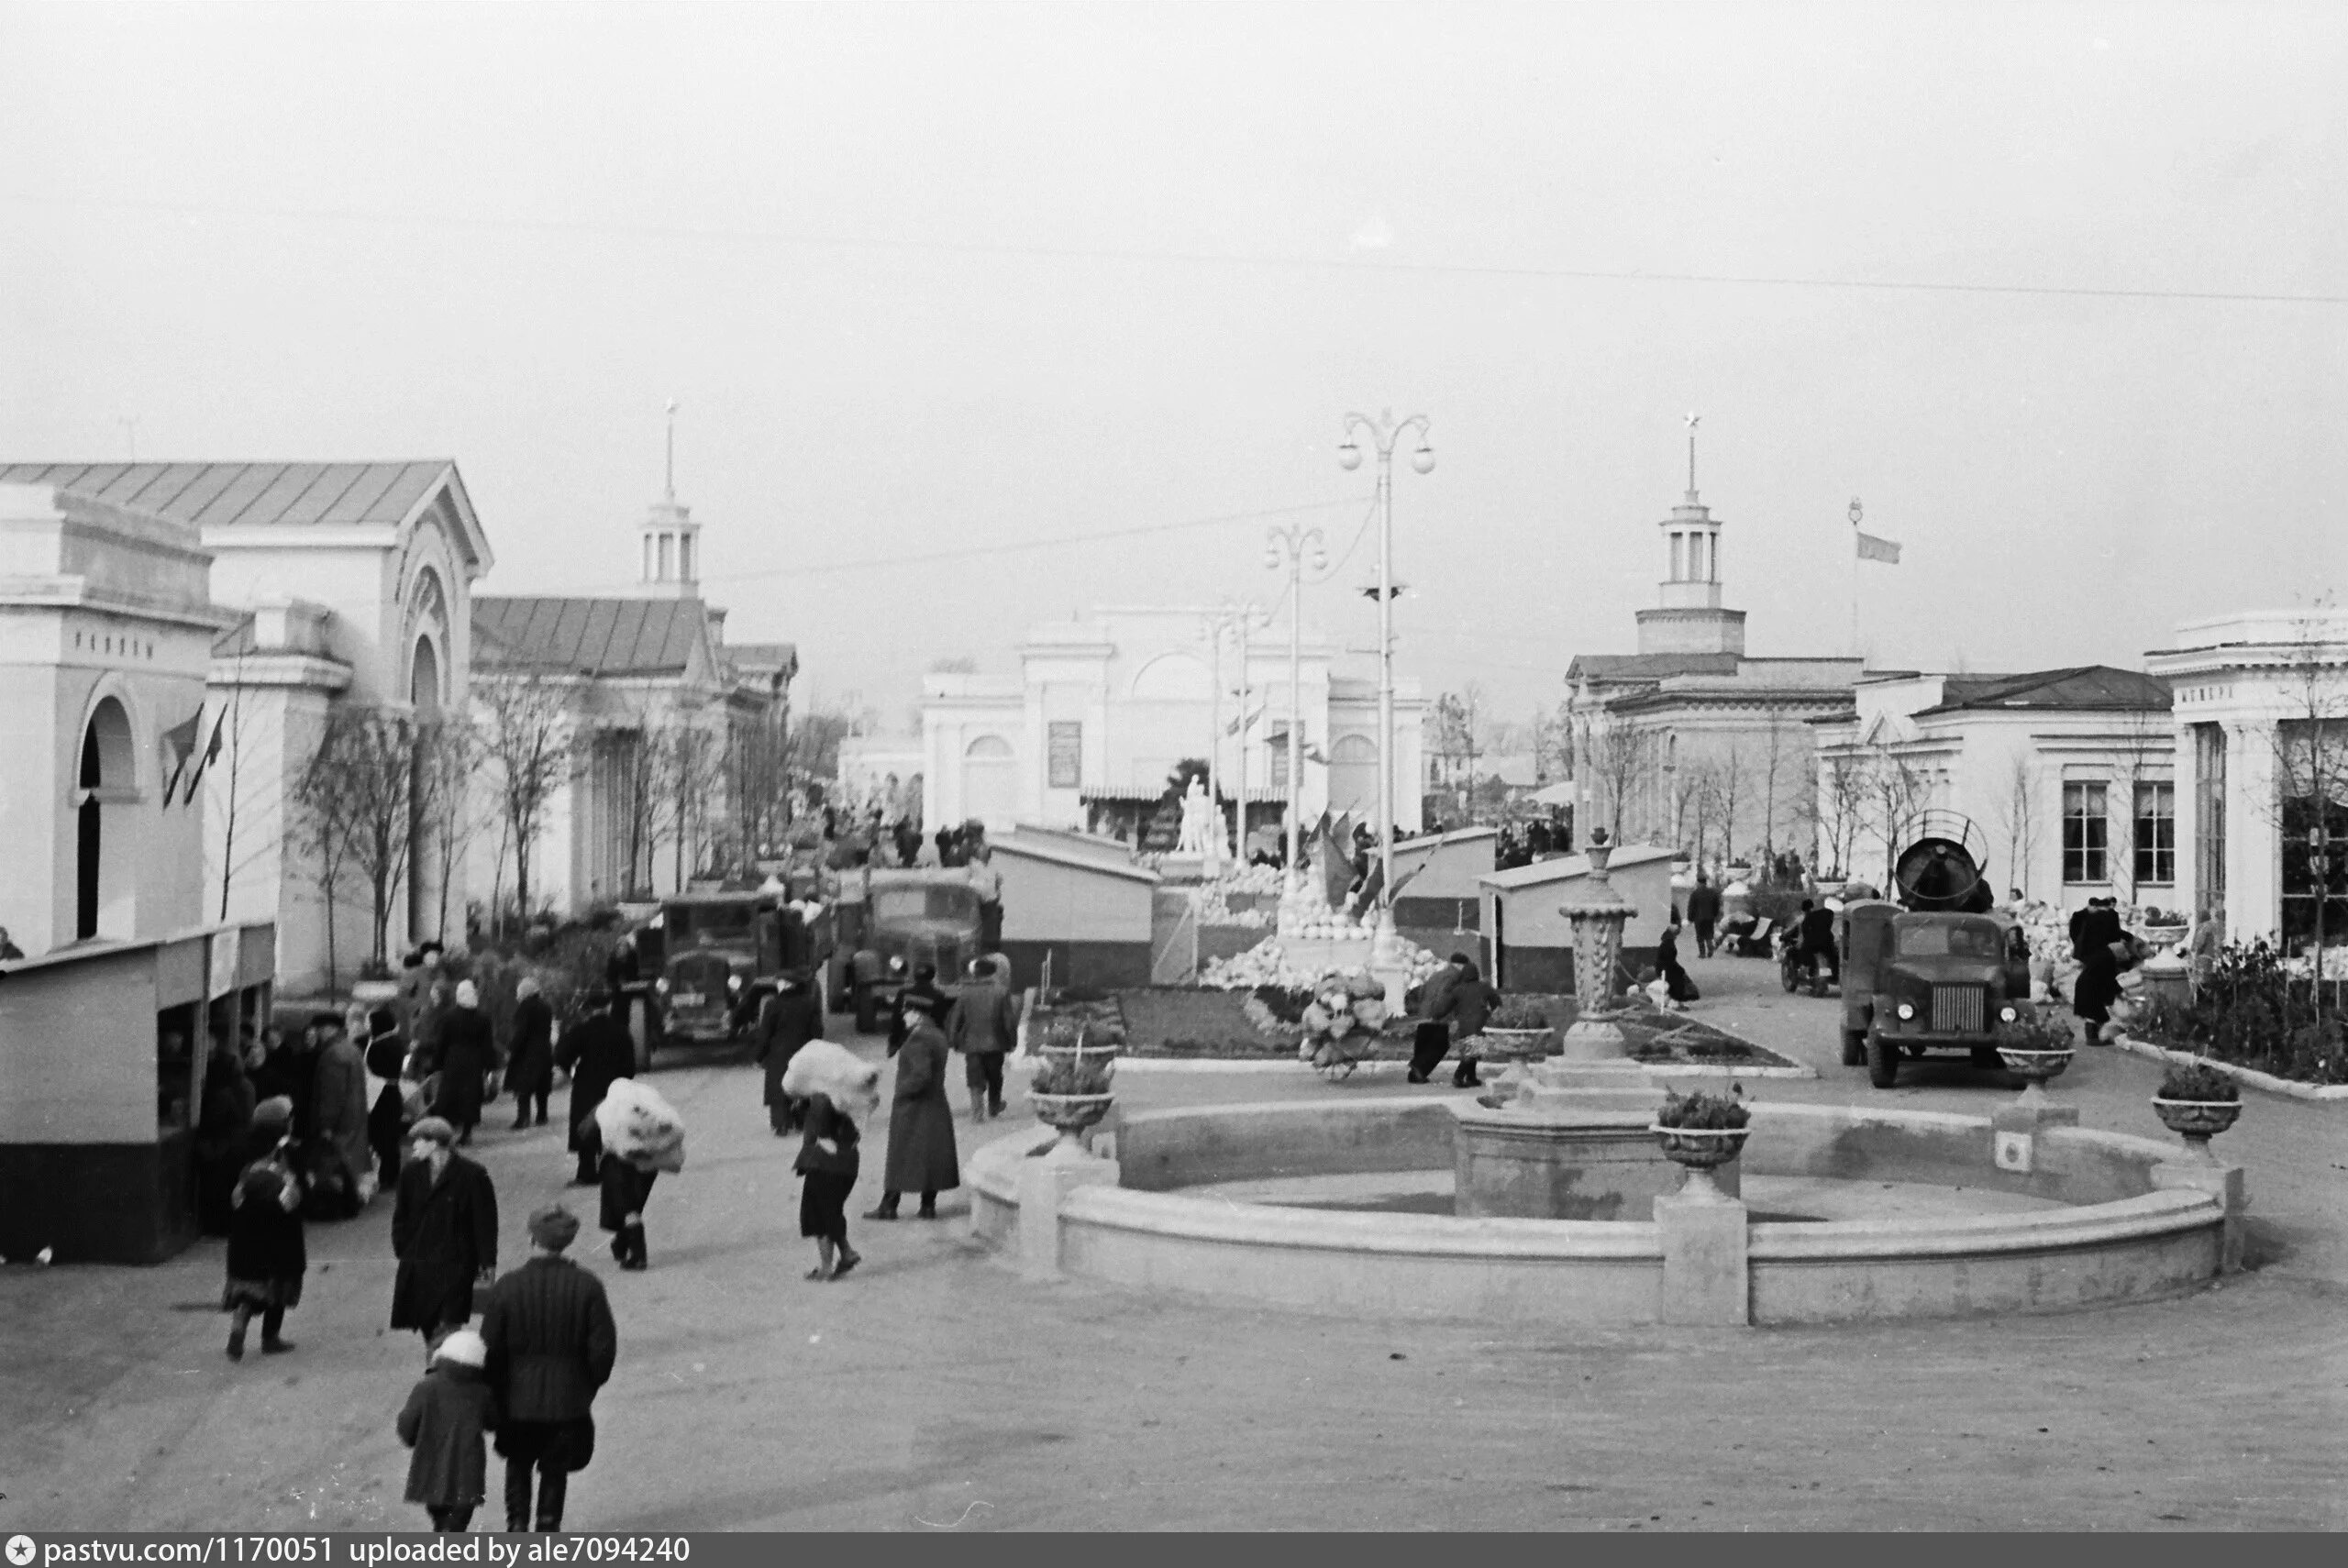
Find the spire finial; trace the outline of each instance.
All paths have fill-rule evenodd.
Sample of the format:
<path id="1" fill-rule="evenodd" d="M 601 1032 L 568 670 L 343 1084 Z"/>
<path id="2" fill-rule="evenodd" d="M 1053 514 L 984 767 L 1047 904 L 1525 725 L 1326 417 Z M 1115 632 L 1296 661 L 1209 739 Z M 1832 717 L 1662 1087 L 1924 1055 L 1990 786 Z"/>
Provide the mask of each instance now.
<path id="1" fill-rule="evenodd" d="M 1688 499 L 1691 503 L 1697 499 L 1696 461 L 1697 432 L 1700 415 L 1692 410 L 1685 416 L 1689 433 L 1689 467 Z"/>
<path id="2" fill-rule="evenodd" d="M 667 425 L 665 482 L 665 500 L 674 502 L 674 440 L 678 403 L 672 397 L 666 403 Z"/>

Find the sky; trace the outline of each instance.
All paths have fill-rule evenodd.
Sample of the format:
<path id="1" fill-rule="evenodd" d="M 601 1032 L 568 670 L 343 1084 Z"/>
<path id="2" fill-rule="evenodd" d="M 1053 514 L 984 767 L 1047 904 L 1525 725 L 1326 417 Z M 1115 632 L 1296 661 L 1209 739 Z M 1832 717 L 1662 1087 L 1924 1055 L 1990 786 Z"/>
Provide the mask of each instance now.
<path id="1" fill-rule="evenodd" d="M 801 703 L 857 702 L 900 723 L 938 660 L 1010 675 L 1024 628 L 1103 604 L 1280 603 L 1285 580 L 1263 564 L 1268 525 L 1320 526 L 1332 570 L 1302 592 L 1307 624 L 1353 650 L 1375 645 L 1374 465 L 1338 467 L 1346 414 L 1426 414 L 1437 466 L 1394 481 L 1397 668 L 1431 694 L 1474 681 L 1506 717 L 1557 701 L 1573 655 L 1629 651 L 1664 568 L 1659 522 L 1686 488 L 1687 414 L 1699 413 L 1698 488 L 1724 525 L 1722 579 L 1755 655 L 1842 655 L 1857 640 L 1884 667 L 1990 671 L 2097 662 L 2135 667 L 2185 619 L 2304 602 L 2347 580 L 2348 6 L 115 6 L 0 3 L 0 459 L 456 459 L 497 557 L 477 593 L 617 592 L 637 576 L 636 523 L 662 491 L 665 406 L 676 403 L 676 493 L 703 523 L 704 580 L 735 640 L 798 643 Z M 1902 561 L 1853 568 L 1852 499 Z"/>

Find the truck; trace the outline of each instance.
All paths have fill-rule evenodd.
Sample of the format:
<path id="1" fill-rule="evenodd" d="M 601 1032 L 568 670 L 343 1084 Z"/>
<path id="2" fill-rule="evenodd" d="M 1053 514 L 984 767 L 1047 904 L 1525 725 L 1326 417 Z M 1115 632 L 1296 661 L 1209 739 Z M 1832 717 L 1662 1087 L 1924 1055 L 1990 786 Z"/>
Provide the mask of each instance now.
<path id="1" fill-rule="evenodd" d="M 803 971 L 820 988 L 833 954 L 833 911 L 829 906 L 764 891 L 689 893 L 662 900 L 657 923 L 637 933 L 640 963 L 659 1000 L 662 1043 L 737 1039 L 752 1022 L 783 971 Z"/>
<path id="2" fill-rule="evenodd" d="M 1957 819 L 1944 831 L 1924 831 L 1900 854 L 1894 875 L 1896 900 L 1863 899 L 1847 904 L 1835 923 L 1842 974 L 1841 1048 L 1844 1066 L 1865 1066 L 1874 1088 L 1892 1088 L 1902 1062 L 1935 1053 L 1962 1052 L 1979 1068 L 2001 1067 L 1996 1043 L 2001 1028 L 2015 1023 L 2031 1005 L 2028 964 L 2014 922 L 1993 914 L 1984 860 L 1970 848 L 1971 824 Z"/>
<path id="3" fill-rule="evenodd" d="M 844 878 L 830 993 L 835 1009 L 857 1008 L 859 1028 L 870 1029 L 879 1012 L 890 1005 L 921 964 L 934 966 L 939 986 L 950 987 L 980 951 L 980 917 L 978 892 L 958 869 L 875 870 L 868 878 Z M 869 955 L 858 976 L 858 955 Z"/>

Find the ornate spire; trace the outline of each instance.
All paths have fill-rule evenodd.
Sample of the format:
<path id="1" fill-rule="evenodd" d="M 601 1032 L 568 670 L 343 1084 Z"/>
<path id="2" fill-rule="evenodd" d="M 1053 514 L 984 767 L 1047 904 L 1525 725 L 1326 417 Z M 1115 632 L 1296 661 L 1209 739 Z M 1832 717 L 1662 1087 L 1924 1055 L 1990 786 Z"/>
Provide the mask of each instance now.
<path id="1" fill-rule="evenodd" d="M 670 399 L 666 405 L 667 423 L 664 497 L 670 503 L 675 501 L 674 470 L 674 441 L 678 404 L 674 399 Z M 1692 473 L 1692 457 L 1691 453 L 1691 477 Z"/>
<path id="2" fill-rule="evenodd" d="M 1698 501 L 1696 469 L 1697 443 L 1697 430 L 1700 416 L 1691 410 L 1685 417 L 1689 432 L 1689 477 L 1686 500 L 1691 504 Z"/>

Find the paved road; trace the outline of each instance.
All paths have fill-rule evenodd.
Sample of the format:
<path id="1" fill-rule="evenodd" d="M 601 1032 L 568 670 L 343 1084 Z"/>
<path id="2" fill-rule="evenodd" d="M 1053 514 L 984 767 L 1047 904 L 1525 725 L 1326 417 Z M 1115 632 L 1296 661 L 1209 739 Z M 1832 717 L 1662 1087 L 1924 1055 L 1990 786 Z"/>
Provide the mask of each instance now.
<path id="1" fill-rule="evenodd" d="M 750 1070 L 710 1060 L 659 1075 L 692 1125 L 691 1169 L 661 1183 L 651 1206 L 652 1270 L 626 1276 L 584 1236 L 579 1253 L 610 1283 L 622 1330 L 621 1368 L 599 1406 L 599 1457 L 573 1485 L 576 1529 L 1804 1528 L 2337 1529 L 2348 1524 L 2348 1357 L 2339 1328 L 2348 1279 L 2348 1110 L 2258 1097 L 2221 1146 L 2250 1167 L 2259 1269 L 2192 1298 L 2107 1312 L 1893 1328 L 1548 1334 L 1257 1311 L 1072 1284 L 1026 1284 L 968 1240 L 956 1194 L 939 1224 L 857 1225 L 868 1265 L 837 1286 L 806 1283 L 787 1146 L 767 1132 Z M 382 1331 L 391 1277 L 385 1204 L 362 1219 L 311 1231 L 313 1268 L 289 1358 L 225 1361 L 216 1242 L 158 1269 L 0 1269 L 0 1527 L 417 1528 L 391 1421 L 421 1360 L 415 1339 Z M 1976 1110 L 2012 1092 L 1955 1067 L 1882 1096 L 1834 1062 L 1830 1003 L 1781 994 L 1767 964 L 1719 958 L 1695 966 L 1706 1016 L 1822 1069 L 1820 1080 L 1748 1085 L 1764 1099 L 1882 1099 Z M 1126 1075 L 1120 1087 L 1132 1104 L 1412 1092 L 1397 1082 L 1330 1087 L 1296 1076 Z M 2097 1051 L 2055 1086 L 2094 1124 L 2154 1134 L 2148 1063 Z M 483 1146 L 518 1246 L 518 1217 L 561 1189 L 567 1165 L 551 1133 L 493 1134 Z"/>

